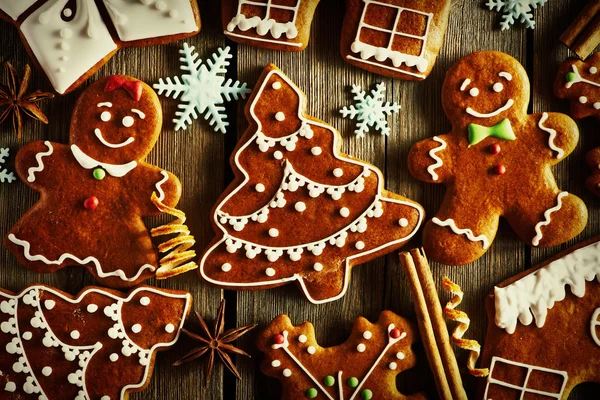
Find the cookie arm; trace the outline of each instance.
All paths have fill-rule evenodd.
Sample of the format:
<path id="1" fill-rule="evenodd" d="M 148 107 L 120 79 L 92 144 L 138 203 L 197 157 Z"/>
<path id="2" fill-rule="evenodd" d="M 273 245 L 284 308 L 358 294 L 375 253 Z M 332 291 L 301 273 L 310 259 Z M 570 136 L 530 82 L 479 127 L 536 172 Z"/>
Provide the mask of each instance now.
<path id="1" fill-rule="evenodd" d="M 64 149 L 64 145 L 59 144 L 46 141 L 35 141 L 27 144 L 18 151 L 15 161 L 15 169 L 20 179 L 29 186 L 37 190 L 46 187 L 51 187 L 52 178 L 57 172 L 57 160 L 61 157 L 55 153 L 62 153 Z"/>
<path id="2" fill-rule="evenodd" d="M 448 136 L 444 135 L 438 136 L 418 142 L 411 147 L 408 157 L 408 167 L 410 172 L 413 177 L 419 180 L 430 183 L 443 183 L 447 180 L 451 173 L 451 168 L 449 164 Z"/>
<path id="3" fill-rule="evenodd" d="M 565 158 L 575 149 L 579 139 L 579 131 L 575 122 L 567 115 L 559 113 L 548 113 L 544 112 L 533 115 L 541 132 L 545 136 L 544 140 L 551 151 L 549 163 L 553 165 Z"/>
<path id="4" fill-rule="evenodd" d="M 137 198 L 142 216 L 154 216 L 162 214 L 152 202 L 151 198 L 153 191 L 161 202 L 169 207 L 175 207 L 179 201 L 181 194 L 181 184 L 178 178 L 171 173 L 154 166 L 147 165 L 145 166 L 137 166 L 144 168 L 137 171 L 139 175 L 137 179 L 143 182 L 137 189 L 135 197 Z"/>

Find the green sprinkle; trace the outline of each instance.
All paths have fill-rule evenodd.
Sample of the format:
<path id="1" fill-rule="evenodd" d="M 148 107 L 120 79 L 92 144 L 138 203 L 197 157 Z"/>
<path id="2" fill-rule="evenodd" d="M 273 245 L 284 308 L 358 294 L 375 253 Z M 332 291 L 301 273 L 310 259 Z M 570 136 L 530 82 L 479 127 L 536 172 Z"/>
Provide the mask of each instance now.
<path id="1" fill-rule="evenodd" d="M 569 72 L 566 74 L 566 78 L 567 82 L 571 82 L 575 80 L 575 73 L 573 72 Z"/>
<path id="2" fill-rule="evenodd" d="M 371 400 L 373 396 L 372 390 L 366 389 L 362 391 L 361 394 L 362 399 L 367 400 Z"/>
<path id="3" fill-rule="evenodd" d="M 326 376 L 323 381 L 326 386 L 332 386 L 335 384 L 335 380 L 334 377 L 329 375 L 330 376 Z"/>
<path id="4" fill-rule="evenodd" d="M 307 397 L 312 399 L 317 397 L 318 393 L 317 389 L 313 388 L 311 388 L 306 391 L 306 395 Z"/>
<path id="5" fill-rule="evenodd" d="M 356 377 L 352 377 L 347 380 L 348 387 L 349 386 L 353 388 L 357 387 L 359 382 L 357 378 Z"/>
<path id="6" fill-rule="evenodd" d="M 104 170 L 100 168 L 96 168 L 93 172 L 93 177 L 97 180 L 101 180 L 105 178 L 106 174 Z"/>

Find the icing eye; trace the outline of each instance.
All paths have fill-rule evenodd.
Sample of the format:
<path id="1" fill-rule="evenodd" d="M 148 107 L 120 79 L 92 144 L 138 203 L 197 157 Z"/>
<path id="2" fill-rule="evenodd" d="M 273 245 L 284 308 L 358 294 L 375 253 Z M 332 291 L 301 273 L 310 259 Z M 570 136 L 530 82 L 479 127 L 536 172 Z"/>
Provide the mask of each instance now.
<path id="1" fill-rule="evenodd" d="M 477 97 L 479 94 L 479 89 L 475 87 L 471 89 L 470 88 L 469 94 L 473 97 Z"/>
<path id="2" fill-rule="evenodd" d="M 503 89 L 503 84 L 499 82 L 498 82 L 493 85 L 493 90 L 497 93 L 501 92 Z"/>
<path id="3" fill-rule="evenodd" d="M 110 121 L 111 117 L 111 116 L 110 112 L 106 111 L 102 112 L 100 117 L 103 122 L 107 122 Z"/>
<path id="4" fill-rule="evenodd" d="M 284 113 L 280 111 L 275 114 L 275 119 L 280 122 L 284 121 L 285 119 L 285 115 Z"/>
<path id="5" fill-rule="evenodd" d="M 123 126 L 127 127 L 131 127 L 134 123 L 134 121 L 133 117 L 129 116 L 127 116 L 123 118 L 122 122 Z"/>

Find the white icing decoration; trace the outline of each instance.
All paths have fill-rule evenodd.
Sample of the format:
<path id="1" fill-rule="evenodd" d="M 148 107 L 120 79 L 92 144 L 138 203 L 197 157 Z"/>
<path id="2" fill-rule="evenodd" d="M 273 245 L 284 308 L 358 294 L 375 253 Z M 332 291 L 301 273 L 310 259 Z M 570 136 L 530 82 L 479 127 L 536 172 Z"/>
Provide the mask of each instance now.
<path id="1" fill-rule="evenodd" d="M 280 366 L 281 366 L 281 362 L 278 360 L 274 360 L 271 362 L 271 366 L 275 368 L 276 368 Z"/>
<path id="2" fill-rule="evenodd" d="M 347 58 L 360 62 L 392 70 L 425 79 L 424 75 L 400 69 L 403 63 L 408 67 L 416 67 L 417 70 L 422 73 L 426 71 L 429 65 L 428 61 L 424 56 L 427 46 L 427 40 L 431 24 L 434 14 L 421 11 L 375 0 L 364 0 L 365 4 L 362 13 L 355 38 L 350 48 L 353 53 L 360 54 L 360 58 L 355 57 L 348 55 Z M 418 14 L 424 16 L 427 20 L 424 34 L 421 36 L 398 31 L 397 29 L 400 17 L 403 12 L 408 12 Z M 394 24 L 392 29 L 385 27 L 371 25 L 365 22 L 365 17 L 370 5 L 386 8 L 396 12 Z M 392 49 L 395 40 L 398 36 L 405 37 L 422 42 L 421 51 L 419 55 L 413 55 L 404 53 Z M 361 41 L 361 33 L 362 29 L 373 30 L 387 34 L 390 38 L 386 46 L 382 47 L 375 46 Z M 385 60 L 391 60 L 393 67 L 383 64 Z M 369 61 L 372 56 L 377 62 Z"/>
<path id="3" fill-rule="evenodd" d="M 48 366 L 47 366 L 42 369 L 42 374 L 47 377 L 51 375 L 52 373 L 52 368 Z"/>
<path id="4" fill-rule="evenodd" d="M 576 250 L 558 259 L 503 288 L 495 287 L 494 291 L 495 303 L 495 323 L 499 328 L 504 329 L 510 334 L 514 333 L 518 320 L 524 325 L 529 325 L 535 319 L 536 327 L 543 327 L 547 316 L 548 310 L 552 308 L 556 302 L 561 301 L 566 297 L 566 285 L 571 286 L 571 291 L 575 296 L 580 298 L 585 295 L 586 282 L 596 279 L 600 282 L 600 242 L 596 242 Z"/>
<path id="5" fill-rule="evenodd" d="M 296 203 L 295 204 L 294 206 L 296 211 L 301 212 L 305 211 L 306 209 L 306 204 L 304 202 L 300 201 Z"/>
<path id="6" fill-rule="evenodd" d="M 481 241 L 484 249 L 488 248 L 490 244 L 489 240 L 486 236 L 482 234 L 476 237 L 471 229 L 462 229 L 457 227 L 453 219 L 447 219 L 443 221 L 436 217 L 431 220 L 435 224 L 444 227 L 450 227 L 453 232 L 460 235 L 466 235 L 469 240 L 473 242 Z"/>
<path id="7" fill-rule="evenodd" d="M 497 75 L 500 77 L 502 77 L 508 80 L 508 81 L 512 81 L 513 78 L 511 74 L 507 72 L 501 72 Z"/>
<path id="8" fill-rule="evenodd" d="M 470 107 L 466 108 L 466 110 L 465 110 L 468 114 L 477 118 L 488 118 L 493 117 L 509 109 L 514 104 L 514 100 L 513 99 L 509 99 L 505 104 L 505 105 L 499 108 L 492 112 L 488 113 L 480 113 L 474 110 Z"/>
<path id="9" fill-rule="evenodd" d="M 600 102 L 594 102 L 593 107 L 595 108 L 593 109 L 599 110 L 600 108 Z"/>
<path id="10" fill-rule="evenodd" d="M 365 331 L 363 334 L 363 338 L 367 340 L 371 339 L 372 337 L 372 332 L 368 331 Z"/>
<path id="11" fill-rule="evenodd" d="M 316 348 L 314 346 L 310 346 L 307 348 L 307 352 L 312 355 L 314 355 L 316 352 Z"/>
<path id="12" fill-rule="evenodd" d="M 143 306 L 148 306 L 150 303 L 151 302 L 149 297 L 145 296 L 140 299 L 140 304 Z"/>
<path id="13" fill-rule="evenodd" d="M 504 87 L 502 83 L 500 82 L 496 82 L 495 84 L 494 82 L 493 88 L 494 92 L 499 93 L 503 90 Z"/>
<path id="14" fill-rule="evenodd" d="M 260 193 L 264 192 L 265 190 L 265 186 L 263 184 L 259 183 L 260 184 L 255 185 L 255 190 Z"/>
<path id="15" fill-rule="evenodd" d="M 278 90 L 282 88 L 282 83 L 277 81 L 272 84 L 272 88 L 275 90 Z"/>
<path id="16" fill-rule="evenodd" d="M 388 368 L 391 370 L 396 370 L 397 368 L 397 363 L 395 362 L 391 362 L 390 364 L 389 362 Z"/>
<path id="17" fill-rule="evenodd" d="M 54 300 L 46 300 L 44 303 L 44 307 L 45 305 L 46 309 L 51 310 L 55 307 L 56 304 Z"/>
<path id="18" fill-rule="evenodd" d="M 555 145 L 554 141 L 557 135 L 556 130 L 548 128 L 543 125 L 548 118 L 548 113 L 544 112 L 538 123 L 538 127 L 544 131 L 549 133 L 549 140 L 548 145 L 552 150 L 556 151 L 556 158 L 562 158 L 564 155 L 564 151 L 560 148 Z"/>
<path id="19" fill-rule="evenodd" d="M 447 148 L 447 143 L 442 139 L 437 136 L 433 136 L 433 140 L 441 144 L 439 146 L 434 148 L 429 151 L 429 156 L 437 162 L 427 167 L 427 171 L 429 172 L 431 176 L 434 181 L 438 180 L 438 174 L 434 171 L 443 165 L 443 160 L 436 154 L 441 151 Z M 403 225 L 400 223 L 401 227 Z"/>
<path id="20" fill-rule="evenodd" d="M 339 212 L 340 214 L 343 218 L 347 218 L 350 214 L 350 210 L 346 207 L 342 207 Z"/>
<path id="21" fill-rule="evenodd" d="M 408 226 L 408 220 L 405 218 L 400 218 L 398 222 L 401 227 L 405 227 Z"/>
<path id="22" fill-rule="evenodd" d="M 24 332 L 22 336 L 23 339 L 27 340 L 31 340 L 32 336 L 32 333 L 28 331 L 29 332 Z"/>
<path id="23" fill-rule="evenodd" d="M 140 333 L 142 329 L 142 326 L 139 324 L 134 324 L 131 328 L 132 332 L 135 333 Z"/>
<path id="24" fill-rule="evenodd" d="M 284 121 L 285 119 L 285 115 L 284 113 L 280 111 L 275 114 L 275 119 L 280 122 Z"/>
<path id="25" fill-rule="evenodd" d="M 460 91 L 464 91 L 468 86 L 471 82 L 472 81 L 468 78 L 466 78 L 461 85 L 460 90 Z"/>
<path id="26" fill-rule="evenodd" d="M 583 96 L 580 96 L 579 99 L 578 99 L 581 104 L 586 104 L 588 100 L 587 97 Z"/>
<path id="27" fill-rule="evenodd" d="M 105 107 L 111 108 L 113 106 L 111 102 L 100 102 L 102 103 L 98 103 L 97 106 L 98 108 Z"/>
<path id="28" fill-rule="evenodd" d="M 283 155 L 281 151 L 275 151 L 273 155 L 275 159 L 280 160 L 283 158 Z"/>
<path id="29" fill-rule="evenodd" d="M 69 0 L 50 0 L 44 3 L 24 20 L 20 27 L 21 32 L 29 47 L 55 89 L 58 93 L 62 94 L 97 63 L 117 49 L 117 46 L 113 40 L 94 2 L 89 0 L 83 0 L 77 1 L 77 12 L 69 22 L 63 20 L 60 13 Z M 62 38 L 59 33 L 65 28 L 78 33 L 70 38 Z M 71 62 L 65 64 L 61 57 L 72 54 Z"/>
<path id="30" fill-rule="evenodd" d="M 198 28 L 192 7 L 189 0 L 169 0 L 168 4 L 162 1 L 154 2 L 143 0 L 139 1 L 131 0 L 103 0 L 104 4 L 121 40 L 130 41 L 196 32 Z"/>
<path id="31" fill-rule="evenodd" d="M 365 247 L 365 243 L 362 241 L 357 241 L 355 245 L 356 249 L 359 250 L 363 250 Z"/>
<path id="32" fill-rule="evenodd" d="M 356 350 L 361 353 L 365 351 L 366 349 L 366 345 L 362 343 L 361 343 L 357 345 Z"/>
<path id="33" fill-rule="evenodd" d="M 288 151 L 294 151 L 300 136 L 307 139 L 312 139 L 314 134 L 310 126 L 307 121 L 303 120 L 299 129 L 295 132 L 283 137 L 276 138 L 268 137 L 259 131 L 253 139 L 256 139 L 260 152 L 265 152 L 276 145 L 283 146 Z M 274 155 L 278 160 L 280 158 Z M 284 156 L 280 153 L 282 158 Z"/>
<path id="34" fill-rule="evenodd" d="M 70 335 L 72 339 L 76 340 L 80 338 L 80 334 L 79 331 L 75 330 L 74 330 L 70 332 Z"/>
<path id="35" fill-rule="evenodd" d="M 159 193 L 158 198 L 158 200 L 162 202 L 163 201 L 165 197 L 165 193 L 162 189 L 162 185 L 166 182 L 168 181 L 169 177 L 168 173 L 162 169 L 161 174 L 164 178 L 157 182 L 155 186 L 158 193 Z"/>
<path id="36" fill-rule="evenodd" d="M 90 313 L 94 313 L 98 310 L 98 306 L 95 304 L 89 304 L 87 307 L 87 312 Z"/>
<path id="37" fill-rule="evenodd" d="M 598 70 L 597 67 L 593 66 L 591 68 L 590 66 L 589 73 L 592 74 L 596 74 Z"/>
<path id="38" fill-rule="evenodd" d="M 24 240 L 19 239 L 12 233 L 8 235 L 8 239 L 15 244 L 23 247 L 23 250 L 25 258 L 30 261 L 41 261 L 48 265 L 60 265 L 68 259 L 74 260 L 77 264 L 84 265 L 89 263 L 93 263 L 96 269 L 96 274 L 101 278 L 116 276 L 125 281 L 136 281 L 146 268 L 153 272 L 157 269 L 153 265 L 145 264 L 143 265 L 134 276 L 127 278 L 123 270 L 119 269 L 111 272 L 104 272 L 99 261 L 94 257 L 90 256 L 83 259 L 69 253 L 63 253 L 58 260 L 48 260 L 45 256 L 37 254 L 35 255 L 31 255 L 30 250 L 30 243 Z"/>
<path id="39" fill-rule="evenodd" d="M 111 117 L 112 117 L 110 112 L 108 111 L 104 111 L 103 113 L 102 111 L 100 118 L 103 122 L 107 122 L 110 121 Z"/>
<path id="40" fill-rule="evenodd" d="M 109 358 L 111 362 L 115 362 L 119 359 L 119 355 L 115 353 L 112 353 L 109 357 Z"/>
<path id="41" fill-rule="evenodd" d="M 479 89 L 475 87 L 474 87 L 470 89 L 469 94 L 473 97 L 477 97 L 479 94 Z"/>
<path id="42" fill-rule="evenodd" d="M 400 360 L 402 360 L 406 357 L 405 356 L 403 352 L 399 352 L 396 354 L 396 358 Z"/>
<path id="43" fill-rule="evenodd" d="M 343 175 L 343 170 L 340 168 L 335 168 L 333 171 L 333 175 L 336 177 L 342 177 Z"/>
<path id="44" fill-rule="evenodd" d="M 111 400 L 109 396 L 102 396 L 100 400 Z"/>
<path id="45" fill-rule="evenodd" d="M 265 271 L 266 275 L 270 277 L 274 276 L 276 273 L 275 269 L 268 267 Z"/>
<path id="46" fill-rule="evenodd" d="M 165 331 L 168 333 L 173 333 L 175 330 L 175 326 L 172 324 L 170 323 L 165 326 Z"/>
<path id="47" fill-rule="evenodd" d="M 540 241 L 543 237 L 542 233 L 541 228 L 550 224 L 551 222 L 551 213 L 558 211 L 562 208 L 562 198 L 568 195 L 568 192 L 563 191 L 558 194 L 557 199 L 557 205 L 545 211 L 544 216 L 545 219 L 536 224 L 535 229 L 536 234 L 532 241 L 532 246 L 538 246 Z"/>
<path id="48" fill-rule="evenodd" d="M 134 126 L 133 125 L 135 121 L 133 117 L 129 116 L 125 116 L 122 120 L 122 123 L 124 127 L 128 128 L 132 126 Z"/>
<path id="49" fill-rule="evenodd" d="M 22 15 L 28 8 L 34 4 L 38 0 L 0 0 L 0 10 L 1 10 L 14 20 L 16 21 L 20 15 Z"/>
<path id="50" fill-rule="evenodd" d="M 221 266 L 221 270 L 224 272 L 229 272 L 232 268 L 231 264 L 227 263 L 225 263 Z"/>
<path id="51" fill-rule="evenodd" d="M 311 149 L 311 153 L 312 155 L 317 156 L 321 154 L 322 153 L 322 149 L 320 147 L 316 146 L 312 148 Z"/>
<path id="52" fill-rule="evenodd" d="M 111 148 L 120 148 L 128 145 L 134 142 L 135 138 L 131 137 L 127 138 L 127 139 L 120 143 L 111 143 L 105 140 L 100 129 L 96 128 L 94 131 L 95 135 L 104 146 Z M 103 112 L 102 115 L 104 115 L 104 113 L 108 113 L 110 117 L 110 113 L 106 112 Z M 105 120 L 101 117 L 103 121 Z"/>
<path id="53" fill-rule="evenodd" d="M 305 334 L 304 336 L 303 334 L 298 337 L 298 341 L 301 343 L 305 343 L 307 342 L 307 338 Z"/>
<path id="54" fill-rule="evenodd" d="M 573 84 L 578 83 L 586 83 L 593 86 L 600 87 L 600 83 L 595 82 L 582 77 L 581 76 L 578 69 L 576 65 L 572 65 L 572 69 L 574 74 L 574 78 L 571 82 L 567 82 L 566 81 L 565 88 L 569 89 Z"/>
<path id="55" fill-rule="evenodd" d="M 600 346 L 600 338 L 597 333 L 597 327 L 600 326 L 600 308 L 597 308 L 594 312 L 590 321 L 590 332 L 595 343 L 599 346 Z"/>
<path id="56" fill-rule="evenodd" d="M 8 392 L 15 392 L 16 390 L 16 384 L 13 382 L 7 382 L 5 386 L 4 390 Z"/>
<path id="57" fill-rule="evenodd" d="M 131 112 L 137 115 L 138 115 L 139 118 L 143 120 L 147 116 L 143 112 L 137 109 L 131 109 Z"/>
<path id="58" fill-rule="evenodd" d="M 50 156 L 53 152 L 53 147 L 50 141 L 44 141 L 44 143 L 47 147 L 48 150 L 45 152 L 40 152 L 36 154 L 35 158 L 38 165 L 35 167 L 31 167 L 28 169 L 28 173 L 27 182 L 35 182 L 35 173 L 43 171 L 44 167 L 42 157 Z"/>
<path id="59" fill-rule="evenodd" d="M 483 399 L 492 400 L 488 398 L 488 392 L 490 384 L 510 388 L 515 395 L 520 395 L 520 399 L 529 398 L 526 394 L 539 395 L 533 397 L 540 398 L 547 398 L 562 399 L 563 395 L 568 379 L 568 374 L 564 371 L 560 371 L 542 367 L 535 366 L 518 362 L 511 361 L 500 357 L 494 356 L 492 359 L 487 380 L 486 388 L 484 394 Z M 559 393 L 549 392 L 538 389 L 528 388 L 528 382 L 530 377 L 534 371 L 538 373 L 543 372 L 561 376 L 562 384 Z M 508 383 L 493 377 L 493 372 L 497 361 L 514 367 L 527 369 L 526 370 L 525 378 L 521 386 L 512 383 Z"/>
<path id="60" fill-rule="evenodd" d="M 289 377 L 293 374 L 292 373 L 290 369 L 284 369 L 283 372 L 283 376 L 285 377 Z"/>
<path id="61" fill-rule="evenodd" d="M 313 267 L 315 271 L 317 271 L 318 272 L 323 270 L 323 266 L 322 264 L 317 262 L 318 263 L 315 263 Z"/>
<path id="62" fill-rule="evenodd" d="M 99 162 L 85 154 L 76 144 L 71 145 L 71 150 L 74 156 L 77 161 L 83 168 L 88 169 L 93 169 L 97 167 L 101 167 L 107 171 L 111 176 L 116 177 L 120 177 L 124 176 L 132 170 L 137 166 L 137 162 L 135 160 L 125 164 L 118 165 L 114 164 L 110 164 Z"/>

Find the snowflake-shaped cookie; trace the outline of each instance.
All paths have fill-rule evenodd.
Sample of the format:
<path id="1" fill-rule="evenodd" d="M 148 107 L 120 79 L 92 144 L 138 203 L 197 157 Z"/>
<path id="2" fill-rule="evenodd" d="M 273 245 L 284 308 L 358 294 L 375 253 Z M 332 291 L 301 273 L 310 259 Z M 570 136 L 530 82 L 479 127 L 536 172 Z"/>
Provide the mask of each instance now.
<path id="1" fill-rule="evenodd" d="M 365 133 L 369 131 L 369 127 L 375 126 L 375 129 L 380 130 L 382 135 L 389 135 L 390 129 L 387 123 L 387 116 L 396 113 L 400 110 L 400 106 L 396 103 L 384 102 L 385 90 L 385 85 L 382 83 L 378 83 L 375 89 L 371 91 L 371 95 L 367 95 L 365 91 L 359 86 L 353 85 L 351 89 L 357 104 L 347 107 L 343 107 L 340 111 L 343 117 L 348 117 L 351 119 L 357 118 L 357 129 L 354 131 L 358 138 L 364 137 Z"/>
<path id="2" fill-rule="evenodd" d="M 172 79 L 168 77 L 164 81 L 161 77 L 158 83 L 153 85 L 160 95 L 167 92 L 163 95 L 176 99 L 180 94 L 182 104 L 179 104 L 175 120 L 175 130 L 184 129 L 192 123 L 192 118 L 197 119 L 199 114 L 203 116 L 215 130 L 226 134 L 226 128 L 229 124 L 226 120 L 225 107 L 221 105 L 226 101 L 236 100 L 240 97 L 244 98 L 251 91 L 246 84 L 230 79 L 225 80 L 224 76 L 230 63 L 228 60 L 232 58 L 229 46 L 224 49 L 219 48 L 215 54 L 203 65 L 194 47 L 184 43 L 180 52 L 181 70 L 188 71 L 180 77 L 176 76 Z"/>
<path id="3" fill-rule="evenodd" d="M 5 168 L 1 168 L 0 171 L 0 183 L 5 183 L 6 180 L 8 183 L 12 183 L 16 178 L 13 173 L 14 172 L 10 172 Z M 4 159 L 9 156 L 9 149 L 7 148 L 0 148 L 0 164 L 4 164 L 6 160 Z"/>
<path id="4" fill-rule="evenodd" d="M 488 0 L 486 4 L 489 10 L 495 10 L 497 12 L 503 12 L 501 26 L 502 30 L 507 30 L 514 24 L 516 20 L 526 24 L 527 28 L 533 29 L 535 26 L 535 22 L 533 18 L 532 10 L 537 8 L 537 6 L 543 6 L 547 0 Z"/>

